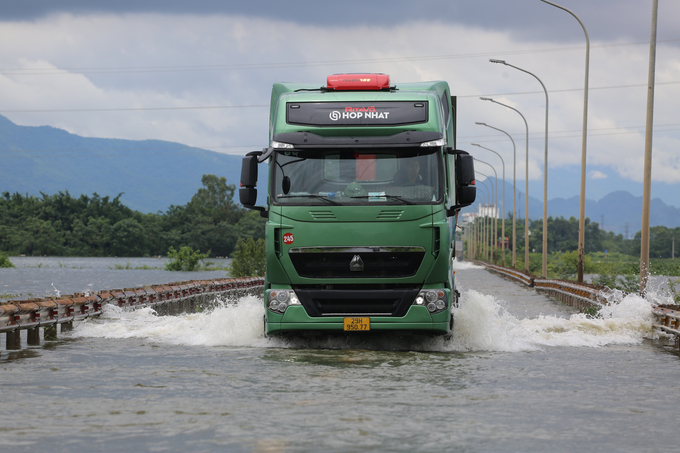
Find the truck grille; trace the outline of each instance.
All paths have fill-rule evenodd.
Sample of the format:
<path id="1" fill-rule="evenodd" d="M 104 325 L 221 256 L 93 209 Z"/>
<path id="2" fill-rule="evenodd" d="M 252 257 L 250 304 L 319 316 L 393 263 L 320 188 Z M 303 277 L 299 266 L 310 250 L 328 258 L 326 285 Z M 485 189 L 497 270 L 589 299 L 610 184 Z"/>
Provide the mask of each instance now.
<path id="1" fill-rule="evenodd" d="M 352 316 L 356 315 L 371 316 L 382 316 L 403 317 L 420 291 L 420 287 L 396 287 L 384 289 L 377 289 L 370 287 L 373 285 L 331 285 L 332 289 L 326 289 L 316 286 L 298 286 L 294 287 L 296 294 L 310 317 L 336 316 Z"/>
<path id="2" fill-rule="evenodd" d="M 302 247 L 289 249 L 289 256 L 299 276 L 309 278 L 396 278 L 409 277 L 416 274 L 421 264 L 426 250 L 422 247 Z M 361 265 L 350 267 L 350 263 L 357 262 L 358 255 Z"/>

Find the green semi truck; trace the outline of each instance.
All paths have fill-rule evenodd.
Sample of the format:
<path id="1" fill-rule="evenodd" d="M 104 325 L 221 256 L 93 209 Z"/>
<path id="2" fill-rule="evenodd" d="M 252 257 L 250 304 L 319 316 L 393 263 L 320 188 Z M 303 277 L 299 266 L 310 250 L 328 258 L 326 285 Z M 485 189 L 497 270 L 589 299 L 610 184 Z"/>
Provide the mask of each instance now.
<path id="1" fill-rule="evenodd" d="M 291 332 L 403 332 L 448 335 L 454 327 L 452 308 L 459 302 L 452 267 L 454 252 L 456 219 L 461 208 L 475 202 L 473 157 L 455 146 L 456 97 L 452 97 L 446 81 L 392 84 L 386 74 L 337 74 L 328 77 L 325 86 L 289 83 L 274 83 L 271 97 L 269 147 L 244 156 L 239 195 L 242 206 L 258 210 L 266 219 L 266 262 L 264 334 Z M 268 162 L 268 186 L 266 206 L 256 206 L 258 165 Z"/>

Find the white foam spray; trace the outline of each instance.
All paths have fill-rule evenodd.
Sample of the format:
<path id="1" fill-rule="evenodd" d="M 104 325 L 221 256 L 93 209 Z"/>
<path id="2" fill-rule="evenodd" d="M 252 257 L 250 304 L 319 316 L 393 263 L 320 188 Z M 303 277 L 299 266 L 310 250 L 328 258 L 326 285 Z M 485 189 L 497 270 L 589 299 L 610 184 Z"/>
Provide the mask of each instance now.
<path id="1" fill-rule="evenodd" d="M 619 302 L 601 310 L 602 318 L 589 319 L 585 314 L 574 314 L 567 318 L 556 316 L 541 316 L 529 319 L 519 319 L 508 312 L 503 301 L 470 289 L 462 294 L 459 308 L 455 309 L 455 330 L 452 338 L 402 337 L 395 334 L 386 334 L 373 337 L 354 335 L 335 337 L 303 337 L 294 339 L 268 338 L 263 335 L 263 320 L 264 308 L 261 299 L 251 296 L 242 298 L 237 304 L 223 304 L 211 311 L 177 316 L 159 316 L 150 308 L 127 311 L 112 305 L 106 306 L 102 317 L 78 324 L 73 335 L 79 337 L 125 338 L 143 338 L 159 343 L 205 346 L 323 348 L 335 349 L 342 348 L 444 351 L 530 351 L 553 347 L 598 347 L 615 344 L 636 344 L 647 338 L 654 338 L 650 302 L 635 295 L 629 295 Z"/>
<path id="2" fill-rule="evenodd" d="M 225 346 L 244 346 L 261 347 L 268 346 L 271 342 L 263 336 L 263 322 L 264 308 L 261 300 L 250 295 L 239 300 L 237 304 L 221 304 L 210 311 L 172 316 L 158 316 L 154 310 L 149 307 L 135 310 L 125 310 L 113 305 L 105 305 L 101 319 L 95 319 L 79 324 L 74 332 L 74 336 L 81 337 L 124 338 L 145 338 L 155 342 L 186 345 Z"/>
<path id="3" fill-rule="evenodd" d="M 449 347 L 454 350 L 513 351 L 530 351 L 549 346 L 582 347 L 597 347 L 613 344 L 635 344 L 641 342 L 644 338 L 653 336 L 651 306 L 649 302 L 637 295 L 629 295 L 618 303 L 603 308 L 600 313 L 602 318 L 590 318 L 581 313 L 574 314 L 567 318 L 555 316 L 543 316 L 527 319 L 519 319 L 506 312 L 503 301 L 498 301 L 492 296 L 469 290 L 463 296 L 459 308 L 455 310 L 455 333 Z"/>

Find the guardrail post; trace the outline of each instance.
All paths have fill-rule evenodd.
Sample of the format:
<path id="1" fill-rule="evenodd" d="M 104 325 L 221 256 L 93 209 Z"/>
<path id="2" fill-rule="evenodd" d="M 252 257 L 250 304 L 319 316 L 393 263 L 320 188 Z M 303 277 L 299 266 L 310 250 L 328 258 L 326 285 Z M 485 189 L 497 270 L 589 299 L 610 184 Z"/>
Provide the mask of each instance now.
<path id="1" fill-rule="evenodd" d="M 27 344 L 33 346 L 40 345 L 40 334 L 39 327 L 35 327 L 33 328 L 27 329 Z"/>
<path id="2" fill-rule="evenodd" d="M 19 329 L 6 333 L 6 350 L 16 350 L 21 349 L 21 336 Z"/>

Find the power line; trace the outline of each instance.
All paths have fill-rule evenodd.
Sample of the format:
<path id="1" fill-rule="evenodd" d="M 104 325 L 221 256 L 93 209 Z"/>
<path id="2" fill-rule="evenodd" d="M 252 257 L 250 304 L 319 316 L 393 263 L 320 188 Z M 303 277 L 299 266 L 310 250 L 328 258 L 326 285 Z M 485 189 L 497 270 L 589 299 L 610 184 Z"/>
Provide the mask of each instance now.
<path id="1" fill-rule="evenodd" d="M 646 126 L 620 126 L 622 127 L 602 128 L 589 128 L 588 131 L 591 132 L 619 131 L 624 130 L 628 133 L 633 132 L 641 132 L 639 131 L 629 131 L 632 129 L 639 129 L 644 130 Z M 551 137 L 555 134 L 564 134 L 579 133 L 583 132 L 580 129 L 576 130 L 572 130 L 556 131 L 550 130 L 549 133 Z M 677 130 L 675 129 L 665 129 L 659 130 L 660 128 L 672 127 L 676 127 L 680 126 L 680 122 L 679 124 L 672 124 L 654 125 L 654 130 L 658 130 L 662 132 L 668 130 Z M 489 137 L 497 137 L 498 135 L 483 134 L 485 135 L 480 135 L 461 137 L 457 137 L 460 139 L 473 139 Z M 533 132 L 528 135 L 538 138 L 543 138 L 543 132 Z M 514 132 L 510 135 L 519 135 L 524 136 L 526 132 L 522 131 L 523 132 Z"/>
<path id="2" fill-rule="evenodd" d="M 254 105 L 206 106 L 176 107 L 154 107 L 132 108 L 101 108 L 79 109 L 40 109 L 18 110 L 0 110 L 0 113 L 45 113 L 68 112 L 107 112 L 130 111 L 152 111 L 175 110 L 189 110 L 212 109 L 260 108 L 270 106 L 267 104 Z"/>
<path id="3" fill-rule="evenodd" d="M 20 156 L 22 155 L 8 156 L 0 156 L 0 159 L 9 158 L 25 158 L 48 157 L 60 157 L 58 158 L 67 157 L 89 157 L 87 158 L 96 157 L 103 157 L 107 158 L 111 157 L 128 156 L 161 156 L 180 155 L 184 155 L 195 154 L 195 152 L 180 152 L 176 153 L 151 153 L 141 154 L 137 153 L 133 154 L 91 154 L 87 156 L 83 156 L 82 154 L 68 154 L 42 155 Z"/>
<path id="4" fill-rule="evenodd" d="M 0 153 L 6 153 L 10 152 L 19 153 L 50 152 L 96 152 L 119 151 L 167 151 L 180 150 L 193 153 L 195 152 L 210 151 L 210 149 L 249 148 L 258 148 L 258 146 L 252 145 L 222 145 L 206 146 L 202 147 L 198 146 L 192 146 L 181 145 L 174 147 L 132 148 L 127 148 L 123 149 L 119 148 L 91 148 L 69 149 L 36 149 L 28 150 L 24 149 L 16 150 L 0 150 Z M 147 155 L 152 155 L 155 153 L 151 153 Z"/>
<path id="5" fill-rule="evenodd" d="M 128 108 L 100 108 L 66 109 L 26 109 L 0 110 L 0 113 L 51 113 L 74 112 L 108 112 L 131 111 L 197 110 L 208 109 L 229 109 L 252 108 L 269 108 L 269 104 L 256 104 L 252 105 L 205 106 L 173 107 L 150 107 Z M 526 92 L 483 94 L 468 95 L 456 96 L 460 98 L 491 97 L 520 95 L 544 93 L 541 91 L 528 91 Z M 647 84 L 634 84 L 632 85 L 625 85 L 594 87 L 589 88 L 589 91 L 595 90 L 616 89 L 647 87 Z M 571 88 L 573 89 L 550 90 L 549 93 L 582 91 L 582 88 Z M 680 84 L 680 81 L 673 81 L 669 82 L 657 82 L 656 85 L 667 85 Z"/>
<path id="6" fill-rule="evenodd" d="M 174 153 L 161 152 L 138 154 L 91 154 L 87 157 L 137 156 L 150 156 L 192 154 L 208 151 L 212 149 L 259 149 L 262 145 L 217 145 L 213 146 L 193 147 L 188 148 L 184 146 L 163 148 L 131 148 L 124 151 L 172 151 L 181 149 L 186 151 Z M 0 153 L 16 153 L 16 155 L 0 155 L 0 158 L 67 157 L 83 157 L 83 154 L 73 154 L 65 155 L 52 153 L 68 152 L 72 153 L 91 153 L 111 151 L 121 151 L 116 149 L 104 149 L 84 148 L 82 149 L 42 150 L 0 150 Z M 590 129 L 589 136 L 597 136 L 635 134 L 642 132 L 629 129 L 644 129 L 645 126 L 627 126 L 629 127 L 612 128 Z M 504 141 L 492 135 L 478 135 L 457 137 L 460 141 L 477 140 L 482 140 L 487 143 Z M 581 130 L 569 130 L 567 131 L 550 131 L 552 139 L 580 137 Z M 659 132 L 680 130 L 680 124 L 655 125 L 653 129 L 673 127 L 676 129 L 664 129 Z M 543 139 L 542 134 L 532 132 L 530 140 Z M 580 135 L 564 135 L 555 137 L 555 134 L 572 134 L 576 132 Z M 34 154 L 28 155 L 20 155 L 24 153 L 51 153 L 38 155 Z M 485 138 L 494 138 L 489 141 Z M 590 132 L 597 132 L 592 134 Z"/>
<path id="7" fill-rule="evenodd" d="M 627 130 L 619 132 L 612 132 L 590 133 L 592 132 L 596 132 L 600 130 L 588 129 L 588 137 L 593 137 L 614 135 L 639 134 L 643 131 Z M 507 140 L 495 137 L 491 140 L 486 140 L 487 136 L 490 139 L 491 135 L 486 135 L 482 136 L 472 136 L 458 137 L 459 141 L 478 140 L 486 143 L 499 142 L 503 142 Z M 576 135 L 566 135 L 554 136 L 553 134 L 565 133 L 568 131 L 558 131 L 554 132 L 550 131 L 550 140 L 558 139 L 582 137 L 582 131 L 570 131 L 579 133 Z M 543 140 L 543 136 L 536 133 L 530 133 L 530 140 Z M 671 132 L 680 130 L 680 128 L 657 130 L 657 125 L 653 128 L 655 132 Z M 601 131 L 627 129 L 632 129 L 630 128 L 610 128 L 604 129 Z M 636 128 L 644 129 L 644 125 Z"/>
<path id="8" fill-rule="evenodd" d="M 468 95 L 464 95 L 456 96 L 459 98 L 490 97 L 519 95 L 532 94 L 544 94 L 544 91 L 527 91 L 525 92 L 503 93 Z M 633 88 L 647 87 L 647 83 L 643 84 L 618 85 L 595 87 L 589 87 L 589 91 L 596 90 L 618 89 Z M 549 93 L 571 92 L 578 91 L 583 91 L 583 88 L 574 88 L 570 89 L 564 89 L 548 90 Z M 655 86 L 662 85 L 680 84 L 680 81 L 672 81 L 668 82 L 655 82 Z"/>
<path id="9" fill-rule="evenodd" d="M 8 68 L 0 69 L 0 75 L 65 75 L 98 74 L 145 73 L 170 72 L 219 71 L 228 70 L 259 69 L 271 69 L 297 67 L 311 67 L 354 64 L 385 63 L 442 60 L 453 59 L 478 58 L 503 55 L 515 55 L 537 53 L 549 53 L 578 50 L 582 50 L 582 46 L 565 46 L 561 47 L 538 49 L 512 50 L 464 54 L 420 56 L 368 59 L 332 60 L 304 62 L 256 63 L 248 63 L 220 65 L 149 66 L 131 67 L 82 67 L 60 68 Z M 590 48 L 622 47 L 649 44 L 645 42 L 632 42 L 630 43 L 618 43 L 594 44 Z M 666 43 L 679 42 L 680 39 L 660 40 L 656 43 Z"/>

